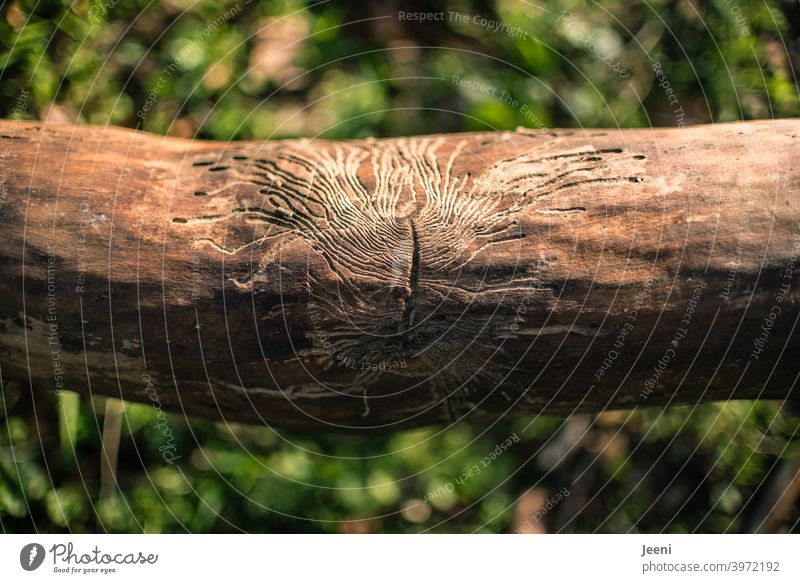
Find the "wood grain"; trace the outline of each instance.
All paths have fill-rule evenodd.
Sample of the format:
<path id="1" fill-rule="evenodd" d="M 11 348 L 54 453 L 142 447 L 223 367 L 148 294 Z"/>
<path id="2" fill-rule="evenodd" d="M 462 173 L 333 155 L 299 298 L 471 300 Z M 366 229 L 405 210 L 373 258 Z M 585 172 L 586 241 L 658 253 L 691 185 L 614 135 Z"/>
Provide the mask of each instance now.
<path id="1" fill-rule="evenodd" d="M 798 251 L 800 247 L 800 120 L 774 120 L 673 129 L 517 131 L 342 142 L 308 140 L 220 143 L 163 138 L 122 129 L 0 122 L 0 335 L 1 379 L 20 381 L 46 391 L 70 390 L 125 398 L 192 415 L 310 430 L 385 429 L 460 421 L 486 423 L 510 415 L 588 411 L 736 398 L 785 398 L 793 396 L 798 374 Z"/>

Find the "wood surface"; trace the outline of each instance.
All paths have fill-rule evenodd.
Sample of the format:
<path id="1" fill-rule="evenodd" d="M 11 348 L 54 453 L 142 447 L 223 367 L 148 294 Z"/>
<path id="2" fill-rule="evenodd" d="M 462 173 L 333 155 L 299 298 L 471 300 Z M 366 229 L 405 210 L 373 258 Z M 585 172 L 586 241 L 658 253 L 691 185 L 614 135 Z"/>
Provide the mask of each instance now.
<path id="1" fill-rule="evenodd" d="M 799 374 L 800 120 L 773 120 L 666 129 L 514 131 L 355 141 L 204 142 L 167 138 L 115 128 L 0 121 L 0 375 L 40 391 L 71 390 L 128 399 L 191 415 L 314 431 L 381 430 L 463 421 L 484 425 L 512 415 L 585 411 L 745 398 L 792 398 Z"/>

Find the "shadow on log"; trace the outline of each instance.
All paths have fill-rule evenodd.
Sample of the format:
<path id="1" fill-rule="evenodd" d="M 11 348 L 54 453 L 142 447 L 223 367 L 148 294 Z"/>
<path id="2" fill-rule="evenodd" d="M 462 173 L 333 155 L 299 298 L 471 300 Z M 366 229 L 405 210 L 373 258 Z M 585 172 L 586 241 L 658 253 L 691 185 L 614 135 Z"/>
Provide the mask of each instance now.
<path id="1" fill-rule="evenodd" d="M 341 142 L 310 140 L 220 143 L 163 138 L 123 129 L 0 122 L 0 363 L 3 383 L 14 380 L 44 391 L 70 390 L 135 400 L 191 415 L 316 431 L 396 428 L 456 422 L 488 423 L 510 415 L 588 411 L 716 400 L 791 397 L 800 371 L 798 321 L 800 314 L 800 120 L 776 120 L 670 129 L 520 131 Z"/>

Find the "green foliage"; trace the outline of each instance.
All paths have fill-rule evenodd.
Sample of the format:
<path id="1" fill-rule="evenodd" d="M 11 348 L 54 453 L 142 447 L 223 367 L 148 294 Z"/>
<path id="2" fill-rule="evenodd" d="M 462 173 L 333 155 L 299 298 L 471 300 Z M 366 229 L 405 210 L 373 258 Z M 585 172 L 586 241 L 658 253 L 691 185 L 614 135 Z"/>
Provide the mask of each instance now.
<path id="1" fill-rule="evenodd" d="M 515 0 L 501 0 L 491 6 L 460 0 L 444 5 L 442 22 L 407 22 L 377 6 L 352 7 L 340 2 L 307 3 L 295 1 L 261 3 L 223 2 L 148 2 L 84 0 L 75 3 L 14 1 L 7 5 L 0 28 L 0 65 L 3 81 L 0 110 L 6 117 L 18 111 L 17 97 L 29 88 L 23 117 L 43 117 L 54 103 L 61 119 L 139 127 L 155 132 L 219 139 L 260 139 L 302 136 L 352 138 L 467 129 L 512 129 L 517 126 L 608 126 L 675 125 L 674 107 L 654 81 L 652 63 L 661 62 L 689 123 L 800 114 L 797 89 L 791 63 L 797 52 L 789 39 L 799 9 L 771 0 L 762 3 L 606 2 L 601 5 L 579 2 L 540 2 L 533 5 Z M 453 85 L 453 76 L 485 81 L 495 90 L 493 95 Z M 504 91 L 518 104 L 513 106 L 499 97 Z"/>
<path id="2" fill-rule="evenodd" d="M 779 404 L 745 402 L 603 414 L 592 419 L 582 416 L 566 421 L 551 417 L 500 423 L 484 430 L 464 426 L 406 431 L 366 438 L 344 435 L 311 436 L 290 434 L 270 428 L 217 423 L 168 415 L 168 422 L 179 445 L 175 464 L 162 457 L 163 436 L 153 407 L 126 402 L 116 487 L 100 488 L 102 405 L 68 392 L 60 398 L 59 451 L 44 462 L 36 428 L 16 417 L 7 419 L 0 441 L 0 517 L 6 532 L 26 532 L 35 527 L 49 531 L 91 532 L 99 528 L 112 532 L 402 532 L 506 532 L 511 528 L 515 506 L 534 488 L 551 495 L 564 487 L 587 508 L 556 526 L 566 531 L 719 531 L 740 529 L 746 503 L 763 484 L 765 474 L 775 462 L 800 455 L 792 441 L 799 427 L 780 414 Z M 520 438 L 489 462 L 486 457 L 512 436 Z M 576 423 L 583 435 L 570 437 Z"/>

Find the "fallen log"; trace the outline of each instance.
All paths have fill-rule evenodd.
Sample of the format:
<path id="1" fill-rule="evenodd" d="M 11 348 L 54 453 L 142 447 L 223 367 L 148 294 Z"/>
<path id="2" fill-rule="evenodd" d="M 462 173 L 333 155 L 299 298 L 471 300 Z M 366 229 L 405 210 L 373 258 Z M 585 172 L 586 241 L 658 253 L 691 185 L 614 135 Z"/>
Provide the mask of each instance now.
<path id="1" fill-rule="evenodd" d="M 800 371 L 798 323 L 800 224 L 800 120 L 775 120 L 670 129 L 516 131 L 341 142 L 314 140 L 221 143 L 164 138 L 124 129 L 0 121 L 0 364 L 3 384 L 13 380 L 43 391 L 71 390 L 150 403 L 159 408 L 218 419 L 272 424 L 305 430 L 388 429 L 465 420 L 485 424 L 510 415 L 587 411 L 727 399 L 792 398 Z"/>

